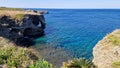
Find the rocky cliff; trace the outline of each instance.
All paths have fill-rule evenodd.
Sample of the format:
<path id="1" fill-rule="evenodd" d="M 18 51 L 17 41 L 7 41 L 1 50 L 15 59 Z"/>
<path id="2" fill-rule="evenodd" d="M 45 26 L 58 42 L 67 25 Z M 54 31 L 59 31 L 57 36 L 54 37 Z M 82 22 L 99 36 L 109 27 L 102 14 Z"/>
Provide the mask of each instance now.
<path id="1" fill-rule="evenodd" d="M 93 54 L 94 58 L 93 61 L 96 66 L 98 66 L 98 68 L 120 68 L 120 30 L 115 30 L 115 31 L 111 33 L 106 36 L 100 41 L 97 43 L 93 50 Z"/>
<path id="2" fill-rule="evenodd" d="M 13 10 L 15 11 L 11 10 L 0 10 L 0 36 L 1 36 L 8 39 L 13 41 L 17 43 L 18 44 L 23 45 L 27 45 L 29 41 L 30 41 L 35 37 L 44 35 L 44 30 L 46 25 L 45 20 L 45 19 L 42 13 L 38 11 L 34 11 L 18 10 Z M 24 42 L 26 43 L 23 43 Z"/>

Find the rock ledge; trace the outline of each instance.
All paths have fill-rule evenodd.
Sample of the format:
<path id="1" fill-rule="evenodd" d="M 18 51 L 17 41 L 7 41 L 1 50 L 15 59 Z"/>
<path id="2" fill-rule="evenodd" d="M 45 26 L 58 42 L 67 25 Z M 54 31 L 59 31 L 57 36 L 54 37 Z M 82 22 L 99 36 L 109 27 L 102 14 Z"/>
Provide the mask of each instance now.
<path id="1" fill-rule="evenodd" d="M 93 54 L 94 58 L 93 61 L 96 66 L 98 66 L 98 68 L 114 68 L 113 65 L 114 62 L 120 62 L 120 30 L 116 30 L 106 36 L 100 41 L 99 41 L 97 45 L 96 43 L 96 45 L 93 49 Z"/>

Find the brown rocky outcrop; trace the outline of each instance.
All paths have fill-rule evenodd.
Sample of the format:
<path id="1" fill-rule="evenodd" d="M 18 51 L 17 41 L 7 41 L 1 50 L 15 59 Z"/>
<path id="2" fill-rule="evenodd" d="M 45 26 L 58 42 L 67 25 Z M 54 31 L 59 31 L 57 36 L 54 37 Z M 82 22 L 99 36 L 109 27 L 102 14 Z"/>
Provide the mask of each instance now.
<path id="1" fill-rule="evenodd" d="M 115 31 L 110 34 L 109 34 L 102 39 L 102 40 L 97 43 L 93 50 L 93 54 L 94 58 L 93 61 L 96 66 L 98 66 L 98 68 L 116 68 L 120 68 L 120 64 L 119 66 L 120 62 L 119 64 L 120 60 L 120 30 L 115 30 Z M 118 67 L 115 67 L 114 67 L 115 63 L 114 65 L 115 61 L 117 63 L 116 66 L 117 66 L 118 63 Z"/>
<path id="2" fill-rule="evenodd" d="M 31 41 L 34 37 L 38 37 L 39 35 L 39 37 L 43 35 L 44 35 L 44 30 L 46 26 L 45 19 L 43 15 L 44 14 L 39 13 L 41 12 L 35 11 L 37 12 L 29 11 L 24 11 L 26 10 L 22 11 L 10 11 L 6 10 L 8 11 L 3 11 L 1 12 L 0 10 L 1 15 L 0 13 L 0 36 L 4 37 L 8 39 L 18 43 L 22 43 L 23 41 L 27 40 L 27 42 Z M 24 45 L 28 45 L 26 44 L 21 44 Z"/>

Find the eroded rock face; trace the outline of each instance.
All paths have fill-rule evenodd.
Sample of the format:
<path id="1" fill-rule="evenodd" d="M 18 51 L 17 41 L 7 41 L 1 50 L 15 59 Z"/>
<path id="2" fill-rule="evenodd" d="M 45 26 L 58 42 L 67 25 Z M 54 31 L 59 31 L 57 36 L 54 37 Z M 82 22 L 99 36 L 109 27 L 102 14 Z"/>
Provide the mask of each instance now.
<path id="1" fill-rule="evenodd" d="M 44 30 L 46 25 L 45 20 L 43 15 L 25 15 L 25 17 L 23 21 L 26 22 L 22 24 L 21 27 L 25 27 L 23 30 L 23 35 L 26 36 L 40 36 L 44 35 Z M 39 25 L 40 25 L 40 26 L 39 27 Z"/>
<path id="2" fill-rule="evenodd" d="M 39 35 L 39 37 L 43 35 L 44 35 L 44 30 L 46 26 L 45 19 L 43 15 L 38 15 L 32 14 L 34 15 L 30 14 L 25 14 L 23 18 L 24 19 L 19 20 L 14 18 L 12 18 L 9 16 L 1 16 L 0 19 L 0 36 L 7 38 L 13 41 L 18 42 L 18 38 L 20 40 L 21 39 L 23 39 L 26 38 L 24 39 L 28 38 L 26 39 L 31 38 L 38 37 Z"/>
<path id="3" fill-rule="evenodd" d="M 110 34 L 109 34 L 100 41 L 99 40 L 98 45 L 97 43 L 93 50 L 93 54 L 94 58 L 93 61 L 96 66 L 98 66 L 98 68 L 114 68 L 113 63 L 116 62 L 120 62 L 120 30 L 115 30 L 115 31 Z"/>

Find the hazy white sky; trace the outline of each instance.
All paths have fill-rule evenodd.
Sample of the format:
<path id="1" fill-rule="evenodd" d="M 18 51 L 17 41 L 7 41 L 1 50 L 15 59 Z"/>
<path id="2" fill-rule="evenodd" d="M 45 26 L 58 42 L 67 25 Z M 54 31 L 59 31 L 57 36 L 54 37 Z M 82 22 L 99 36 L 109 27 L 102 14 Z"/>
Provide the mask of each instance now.
<path id="1" fill-rule="evenodd" d="M 120 8 L 120 0 L 0 0 L 0 6 L 12 7 L 27 8 Z"/>

